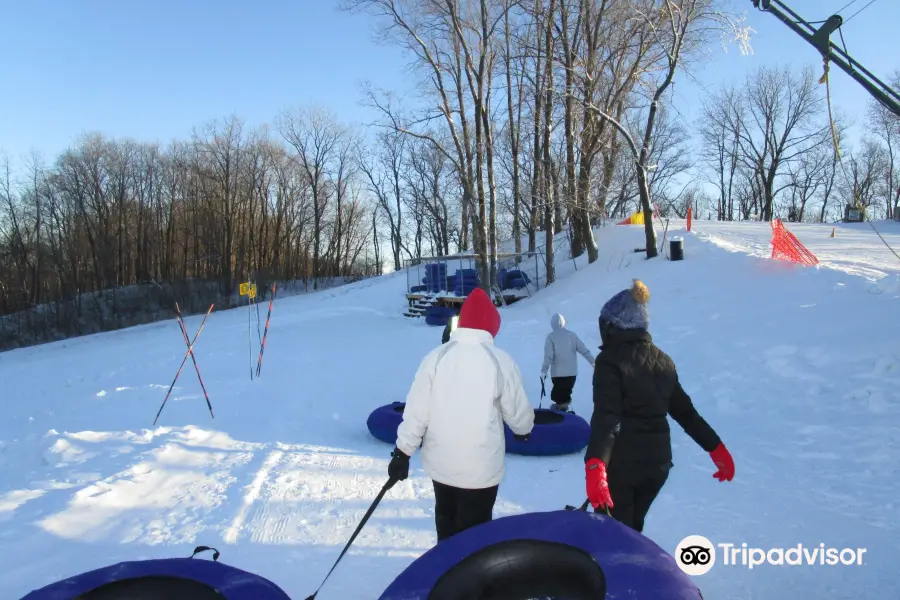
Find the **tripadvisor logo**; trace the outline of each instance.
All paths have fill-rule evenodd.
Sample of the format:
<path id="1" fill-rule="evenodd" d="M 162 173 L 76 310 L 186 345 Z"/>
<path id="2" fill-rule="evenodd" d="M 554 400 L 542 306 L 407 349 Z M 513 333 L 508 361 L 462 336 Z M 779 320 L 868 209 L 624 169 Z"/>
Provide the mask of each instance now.
<path id="1" fill-rule="evenodd" d="M 691 576 L 698 576 L 706 574 L 715 565 L 716 559 L 715 547 L 710 540 L 703 536 L 697 535 L 690 535 L 683 539 L 676 548 L 674 556 L 678 565 L 682 571 Z"/>
<path id="2" fill-rule="evenodd" d="M 841 548 L 827 547 L 823 544 L 810 547 L 800 544 L 787 548 L 772 548 L 766 549 L 748 546 L 745 542 L 741 544 L 725 543 L 713 544 L 707 537 L 696 535 L 689 535 L 676 546 L 674 557 L 680 569 L 688 575 L 699 576 L 708 573 L 717 562 L 725 566 L 744 567 L 751 570 L 762 565 L 779 566 L 845 566 L 862 565 L 864 554 L 868 551 L 864 548 Z"/>

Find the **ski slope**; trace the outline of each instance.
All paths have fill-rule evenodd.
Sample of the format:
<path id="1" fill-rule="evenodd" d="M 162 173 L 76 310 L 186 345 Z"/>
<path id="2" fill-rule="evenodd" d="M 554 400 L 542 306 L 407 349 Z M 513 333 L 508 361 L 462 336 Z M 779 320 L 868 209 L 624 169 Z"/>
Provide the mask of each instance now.
<path id="1" fill-rule="evenodd" d="M 865 223 L 844 223 L 832 225 L 786 223 L 786 227 L 815 254 L 823 267 L 838 270 L 872 279 L 880 279 L 886 275 L 900 273 L 900 259 L 885 245 L 885 241 L 900 254 L 900 222 L 882 221 L 873 224 Z M 771 257 L 771 227 L 769 223 L 713 223 L 699 221 L 693 229 L 698 237 L 724 248 L 761 257 Z M 833 230 L 835 237 L 830 237 Z M 885 240 L 879 238 L 879 233 Z"/>
<path id="2" fill-rule="evenodd" d="M 390 447 L 370 437 L 364 422 L 372 408 L 404 397 L 421 357 L 440 342 L 441 330 L 404 318 L 406 274 L 402 272 L 335 289 L 276 301 L 260 379 L 252 381 L 247 309 L 212 313 L 194 349 L 216 415 L 212 420 L 189 360 L 156 428 L 151 423 L 186 349 L 176 322 L 169 321 L 0 354 L 3 415 L 0 426 L 0 597 L 14 598 L 66 576 L 124 560 L 189 555 L 197 544 L 217 546 L 224 562 L 269 577 L 295 599 L 315 590 L 386 478 Z M 900 585 L 898 558 L 900 475 L 900 345 L 897 330 L 900 265 L 867 226 L 828 227 L 787 225 L 823 260 L 821 268 L 804 268 L 768 260 L 768 224 L 695 223 L 694 234 L 669 230 L 669 235 L 686 235 L 684 262 L 645 261 L 632 250 L 643 245 L 642 227 L 609 227 L 598 232 L 602 258 L 592 266 L 578 261 L 552 286 L 515 305 L 501 309 L 504 321 L 497 343 L 518 360 L 534 405 L 538 406 L 540 364 L 551 315 L 558 310 L 591 349 L 600 344 L 597 320 L 602 303 L 638 276 L 651 288 L 651 334 L 678 364 L 683 385 L 731 450 L 737 466 L 733 483 L 718 483 L 709 457 L 673 425 L 675 468 L 648 518 L 645 534 L 670 552 L 687 535 L 762 548 L 805 546 L 867 548 L 862 566 L 721 566 L 696 580 L 707 600 L 777 600 L 804 597 L 840 600 L 895 598 Z M 322 600 L 373 600 L 416 557 L 434 544 L 432 487 L 415 456 L 410 479 L 394 487 L 318 598 Z M 552 458 L 510 457 L 494 516 L 557 509 L 584 501 L 583 458 L 578 455 Z M 591 411 L 590 374 L 582 361 L 572 408 L 587 418 Z M 900 249 L 900 231 L 887 223 L 879 228 L 891 244 Z M 203 317 L 185 320 L 191 337 Z M 253 332 L 252 364 L 259 348 Z"/>

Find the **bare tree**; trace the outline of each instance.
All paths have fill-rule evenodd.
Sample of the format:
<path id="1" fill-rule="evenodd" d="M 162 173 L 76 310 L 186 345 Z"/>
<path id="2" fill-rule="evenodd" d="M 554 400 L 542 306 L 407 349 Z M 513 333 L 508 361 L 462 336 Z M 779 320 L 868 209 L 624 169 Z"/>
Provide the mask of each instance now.
<path id="1" fill-rule="evenodd" d="M 887 158 L 885 148 L 870 138 L 864 138 L 860 152 L 845 160 L 849 179 L 843 192 L 847 203 L 861 207 L 871 216 L 874 208 L 879 207 L 883 202 L 887 213 L 887 205 L 884 187 L 884 173 L 887 167 Z"/>
<path id="2" fill-rule="evenodd" d="M 680 190 L 672 193 L 671 189 L 677 178 L 694 168 L 695 163 L 687 147 L 691 138 L 690 134 L 686 127 L 676 119 L 672 119 L 668 110 L 661 110 L 656 124 L 649 155 L 648 184 L 651 196 L 661 205 L 673 201 L 675 197 L 680 196 Z"/>
<path id="3" fill-rule="evenodd" d="M 437 101 L 437 107 L 413 118 L 406 118 L 394 105 L 389 95 L 377 94 L 370 86 L 366 93 L 370 104 L 381 111 L 389 128 L 413 137 L 430 141 L 450 162 L 457 173 L 462 191 L 463 246 L 467 245 L 467 224 L 472 219 L 474 244 L 480 263 L 482 288 L 489 289 L 496 256 L 496 191 L 493 152 L 493 124 L 490 98 L 496 53 L 492 40 L 499 35 L 509 4 L 498 0 L 478 0 L 438 2 L 423 0 L 343 0 L 343 9 L 367 11 L 381 20 L 380 37 L 410 51 L 415 58 L 414 65 L 423 76 L 425 95 Z M 438 119 L 446 128 L 451 147 L 434 135 L 430 127 Z"/>
<path id="4" fill-rule="evenodd" d="M 571 68 L 578 84 L 577 98 L 581 116 L 578 150 L 578 173 L 574 207 L 573 256 L 580 256 L 582 247 L 587 249 L 589 263 L 597 259 L 597 249 L 591 228 L 594 214 L 605 212 L 608 195 L 620 154 L 621 143 L 611 121 L 591 107 L 598 107 L 618 120 L 623 118 L 629 96 L 633 91 L 651 46 L 648 42 L 651 31 L 641 19 L 633 19 L 631 2 L 617 2 L 613 0 L 581 0 L 576 27 L 581 29 L 581 50 L 578 62 L 584 65 L 582 69 Z M 600 180 L 595 200 L 592 196 L 595 162 L 598 156 L 602 157 Z"/>
<path id="5" fill-rule="evenodd" d="M 332 113 L 320 108 L 284 113 L 279 120 L 277 127 L 284 139 L 294 149 L 294 157 L 305 175 L 312 197 L 313 227 L 313 266 L 314 288 L 318 289 L 318 281 L 322 274 L 322 250 L 326 210 L 336 190 L 328 184 L 328 180 L 348 141 L 346 130 L 338 124 Z"/>
<path id="6" fill-rule="evenodd" d="M 657 256 L 655 231 L 653 226 L 651 200 L 648 173 L 651 145 L 661 102 L 682 63 L 699 54 L 713 35 L 733 35 L 746 43 L 747 30 L 738 27 L 737 20 L 717 8 L 718 2 L 714 0 L 635 0 L 635 14 L 650 31 L 649 42 L 652 46 L 648 54 L 642 85 L 650 99 L 642 136 L 638 139 L 631 135 L 626 126 L 602 108 L 591 104 L 590 109 L 595 111 L 613 124 L 625 140 L 633 158 L 641 204 L 645 217 L 646 252 L 649 259 Z"/>
<path id="7" fill-rule="evenodd" d="M 822 189 L 826 187 L 833 173 L 834 151 L 825 145 L 821 145 L 804 154 L 796 161 L 788 166 L 788 174 L 790 201 L 788 209 L 788 220 L 792 222 L 803 222 L 807 214 L 806 210 L 808 202 L 820 195 Z"/>
<path id="8" fill-rule="evenodd" d="M 542 163 L 541 167 L 543 196 L 545 244 L 544 250 L 545 258 L 545 276 L 547 285 L 554 283 L 556 278 L 555 272 L 554 219 L 558 198 L 556 191 L 554 167 L 551 156 L 552 119 L 554 88 L 553 63 L 552 59 L 555 40 L 553 33 L 555 6 L 556 0 L 550 0 L 543 15 L 544 31 L 543 35 L 544 49 L 544 77 L 543 82 L 545 95 L 542 99 L 543 113 L 543 120 L 540 127 L 542 138 L 541 144 L 542 154 L 540 158 Z"/>
<path id="9" fill-rule="evenodd" d="M 512 41 L 513 35 L 510 16 L 513 6 L 513 0 L 507 0 L 504 15 L 504 44 L 503 53 L 507 103 L 507 133 L 509 141 L 511 169 L 512 204 L 511 208 L 512 220 L 512 235 L 516 254 L 521 254 L 521 189 L 520 158 L 522 107 L 524 100 L 523 70 L 520 66 L 520 62 L 514 58 Z M 514 65 L 519 68 L 514 74 Z M 515 79 L 516 85 L 512 85 Z"/>
<path id="10" fill-rule="evenodd" d="M 445 157 L 429 144 L 420 141 L 408 145 L 408 156 L 409 168 L 406 175 L 407 185 L 414 200 L 413 204 L 418 211 L 415 220 L 416 226 L 427 237 L 432 248 L 431 254 L 440 256 L 450 254 L 451 234 L 455 220 L 445 191 L 446 187 L 447 162 Z"/>
<path id="11" fill-rule="evenodd" d="M 756 181 L 761 194 L 759 212 L 764 221 L 772 220 L 775 200 L 781 191 L 791 186 L 790 180 L 784 178 L 790 165 L 800 160 L 805 154 L 830 141 L 830 128 L 821 118 L 824 107 L 823 100 L 817 89 L 817 80 L 811 67 L 805 67 L 799 75 L 788 68 L 770 68 L 762 67 L 750 75 L 743 89 L 744 109 L 741 113 L 740 144 L 742 165 Z"/>
<path id="12" fill-rule="evenodd" d="M 887 217 L 892 218 L 900 207 L 900 117 L 890 111 L 880 103 L 871 100 L 868 112 L 868 121 L 869 131 L 877 137 L 884 146 L 886 163 L 884 172 L 886 193 L 888 197 L 887 208 Z M 900 70 L 893 75 L 892 84 L 895 89 L 900 90 Z"/>
<path id="13" fill-rule="evenodd" d="M 707 169 L 706 173 L 713 184 L 718 190 L 717 215 L 718 220 L 733 221 L 735 214 L 734 193 L 741 164 L 740 153 L 741 115 L 743 111 L 741 105 L 742 99 L 736 89 L 724 89 L 714 93 L 704 101 L 698 128 L 700 135 L 700 154 Z"/>
<path id="14" fill-rule="evenodd" d="M 370 193 L 374 196 L 381 213 L 388 223 L 394 267 L 398 271 L 402 266 L 401 252 L 405 249 L 403 230 L 403 180 L 404 182 L 407 137 L 395 131 L 388 131 L 377 134 L 377 146 L 371 158 L 359 157 L 360 169 L 366 179 Z"/>

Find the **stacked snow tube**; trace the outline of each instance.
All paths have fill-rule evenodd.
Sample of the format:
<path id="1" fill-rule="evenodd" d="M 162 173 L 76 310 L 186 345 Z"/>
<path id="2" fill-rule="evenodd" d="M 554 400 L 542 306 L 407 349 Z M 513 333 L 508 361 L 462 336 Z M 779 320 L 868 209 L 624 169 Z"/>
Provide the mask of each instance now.
<path id="1" fill-rule="evenodd" d="M 405 403 L 401 402 L 394 402 L 394 403 L 377 408 L 370 414 L 367 420 L 367 427 L 371 435 L 380 441 L 393 445 L 397 439 L 397 430 L 402 420 Z"/>
<path id="2" fill-rule="evenodd" d="M 699 589 L 678 567 L 674 558 L 649 539 L 607 516 L 578 510 L 559 511 L 524 514 L 501 518 L 466 530 L 440 543 L 417 559 L 391 583 L 378 600 L 462 600 L 495 596 L 497 590 L 503 590 L 505 598 L 564 597 L 568 600 L 703 600 Z"/>
<path id="3" fill-rule="evenodd" d="M 418 285 L 416 286 L 412 286 L 409 291 L 409 293 L 415 293 L 426 292 L 429 286 L 425 285 Z"/>
<path id="4" fill-rule="evenodd" d="M 446 289 L 447 271 L 447 264 L 442 262 L 436 263 L 429 263 L 425 265 L 425 270 L 426 274 L 422 281 L 430 292 L 437 293 Z"/>
<path id="5" fill-rule="evenodd" d="M 74 576 L 29 593 L 22 600 L 153 600 L 164 598 L 189 598 L 193 600 L 290 600 L 289 596 L 272 582 L 260 576 L 217 562 L 200 559 L 174 558 L 124 562 Z"/>
<path id="6" fill-rule="evenodd" d="M 527 273 L 517 269 L 506 272 L 506 277 L 501 279 L 504 283 L 502 289 L 506 290 L 509 289 L 524 289 L 531 281 Z"/>
<path id="7" fill-rule="evenodd" d="M 432 306 L 425 309 L 425 322 L 429 325 L 442 327 L 446 326 L 450 319 L 458 314 L 455 308 L 443 306 Z"/>
<path id="8" fill-rule="evenodd" d="M 527 442 L 521 442 L 515 439 L 512 431 L 504 424 L 507 453 L 529 456 L 553 456 L 577 453 L 587 447 L 591 431 L 590 425 L 581 417 L 573 413 L 563 412 L 547 409 L 534 409 L 535 417 L 534 426 Z"/>
<path id="9" fill-rule="evenodd" d="M 477 270 L 473 269 L 457 269 L 454 289 L 454 295 L 461 297 L 466 297 L 475 289 L 479 286 L 479 279 Z"/>

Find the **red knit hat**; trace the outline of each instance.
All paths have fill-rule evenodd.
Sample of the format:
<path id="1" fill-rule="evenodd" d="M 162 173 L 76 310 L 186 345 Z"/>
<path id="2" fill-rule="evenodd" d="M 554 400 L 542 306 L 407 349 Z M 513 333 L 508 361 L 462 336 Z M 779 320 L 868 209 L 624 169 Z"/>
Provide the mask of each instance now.
<path id="1" fill-rule="evenodd" d="M 499 312 L 490 298 L 481 288 L 476 288 L 469 295 L 462 305 L 457 327 L 483 330 L 495 337 L 499 331 L 501 323 L 501 318 Z"/>

